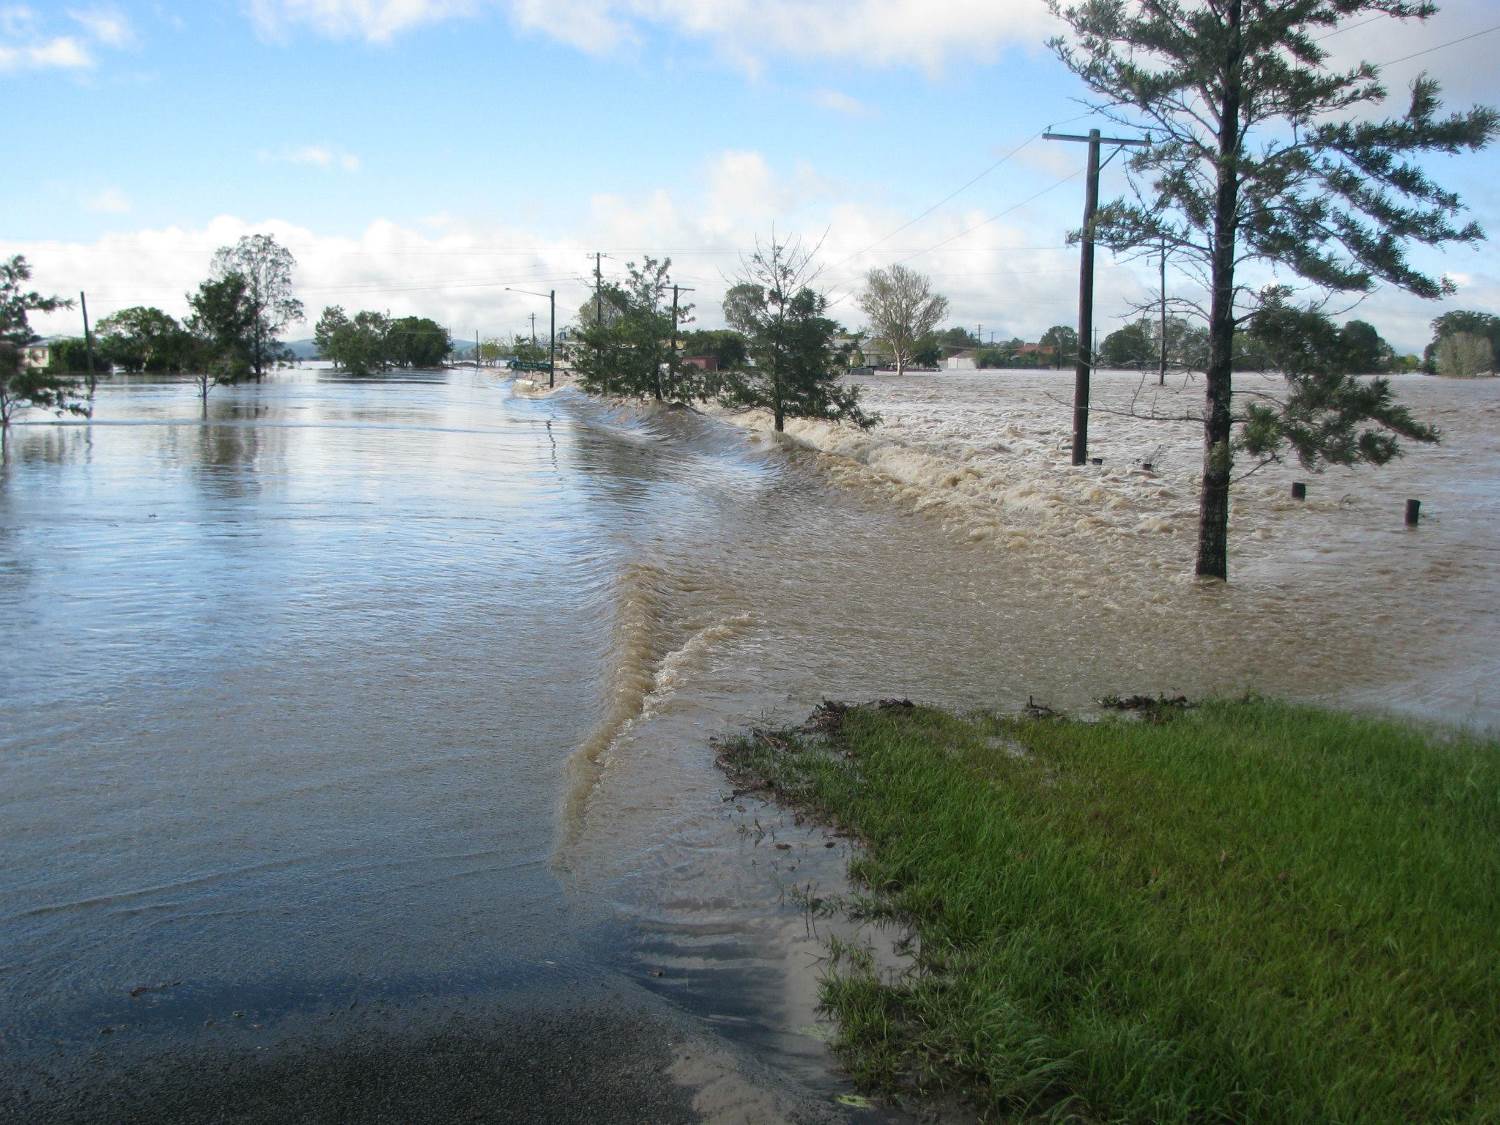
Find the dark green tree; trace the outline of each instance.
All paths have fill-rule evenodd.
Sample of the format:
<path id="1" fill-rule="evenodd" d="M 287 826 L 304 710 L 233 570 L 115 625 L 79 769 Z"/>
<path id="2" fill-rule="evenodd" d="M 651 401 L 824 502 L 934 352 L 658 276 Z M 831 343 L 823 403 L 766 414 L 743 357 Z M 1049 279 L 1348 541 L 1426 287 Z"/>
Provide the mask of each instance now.
<path id="1" fill-rule="evenodd" d="M 1152 321 L 1148 318 L 1142 318 L 1129 324 L 1105 337 L 1100 348 L 1099 362 L 1105 367 L 1122 368 L 1143 368 L 1157 364 L 1159 353 L 1153 338 Z"/>
<path id="2" fill-rule="evenodd" d="M 943 348 L 952 351 L 974 348 L 979 347 L 981 342 L 977 336 L 966 328 L 956 326 L 943 329 L 935 333 L 936 340 Z"/>
<path id="3" fill-rule="evenodd" d="M 184 370 L 189 359 L 192 344 L 189 335 L 173 316 L 153 307 L 134 306 L 102 318 L 97 325 L 96 338 L 101 353 L 106 361 L 127 372 L 176 372 Z"/>
<path id="4" fill-rule="evenodd" d="M 187 322 L 187 329 L 194 339 L 193 369 L 201 398 L 206 402 L 209 391 L 215 386 L 231 384 L 244 378 L 252 372 L 251 359 L 252 337 L 257 316 L 245 277 L 237 273 L 229 273 L 221 278 L 202 282 L 197 292 L 187 297 L 192 311 Z"/>
<path id="5" fill-rule="evenodd" d="M 774 235 L 768 246 L 759 245 L 744 265 L 743 279 L 734 288 L 741 302 L 734 316 L 745 333 L 753 366 L 732 374 L 720 395 L 727 406 L 769 409 L 777 432 L 783 431 L 787 417 L 806 417 L 849 422 L 867 430 L 878 422 L 878 416 L 865 413 L 859 406 L 859 387 L 839 382 L 842 367 L 834 341 L 840 327 L 825 315 L 828 299 L 811 287 L 817 276 L 811 253 L 794 243 L 776 242 Z"/>
<path id="6" fill-rule="evenodd" d="M 1232 458 L 1232 370 L 1235 327 L 1254 312 L 1254 294 L 1236 284 L 1236 269 L 1248 259 L 1268 261 L 1326 290 L 1365 292 L 1381 281 L 1429 298 L 1453 291 L 1450 282 L 1425 275 L 1406 260 L 1408 244 L 1474 243 L 1483 237 L 1476 224 L 1458 225 L 1461 201 L 1431 180 L 1417 160 L 1425 154 L 1477 150 L 1492 141 L 1500 121 L 1492 108 L 1441 117 L 1436 82 L 1423 75 L 1413 84 L 1408 111 L 1397 119 L 1377 119 L 1374 108 L 1388 96 L 1374 64 L 1331 69 L 1323 42 L 1333 32 L 1376 16 L 1424 19 L 1436 10 L 1424 0 L 1153 0 L 1143 4 L 1098 0 L 1072 7 L 1048 0 L 1072 31 L 1052 42 L 1061 59 L 1098 96 L 1098 111 L 1113 121 L 1150 132 L 1155 143 L 1133 155 L 1128 165 L 1134 196 L 1101 206 L 1095 232 L 1101 243 L 1121 251 L 1167 245 L 1176 260 L 1196 262 L 1209 288 L 1204 457 L 1196 570 L 1201 576 L 1227 577 L 1227 535 Z"/>
<path id="7" fill-rule="evenodd" d="M 232 274 L 238 275 L 244 280 L 246 299 L 255 314 L 246 336 L 247 353 L 251 374 L 259 380 L 267 367 L 289 356 L 289 352 L 278 343 L 278 336 L 287 325 L 303 318 L 303 305 L 293 294 L 292 273 L 295 268 L 295 258 L 270 235 L 256 234 L 241 237 L 234 246 L 220 248 L 213 256 L 212 278 L 221 280 Z"/>
<path id="8" fill-rule="evenodd" d="M 1344 346 L 1343 332 L 1321 313 L 1288 304 L 1286 289 L 1266 290 L 1246 329 L 1289 385 L 1283 401 L 1274 405 L 1252 399 L 1244 412 L 1236 446 L 1264 462 L 1280 460 L 1283 449 L 1291 451 L 1305 468 L 1318 469 L 1325 465 L 1384 464 L 1401 453 L 1398 437 L 1425 442 L 1438 441 L 1437 431 L 1413 418 L 1407 408 L 1395 402 L 1387 378 L 1356 379 L 1359 369 L 1349 363 L 1354 354 Z"/>
<path id="9" fill-rule="evenodd" d="M 1076 329 L 1062 324 L 1049 328 L 1038 341 L 1043 346 L 1052 349 L 1051 356 L 1055 366 L 1060 369 L 1065 362 L 1071 362 L 1077 354 L 1078 346 L 1078 338 Z"/>
<path id="10" fill-rule="evenodd" d="M 695 380 L 680 377 L 676 386 L 669 386 L 671 376 L 673 329 L 670 299 L 670 259 L 659 261 L 647 256 L 640 265 L 628 263 L 626 281 L 602 286 L 601 307 L 619 312 L 613 317 L 607 311 L 601 322 L 592 316 L 581 329 L 575 363 L 581 388 L 591 393 L 643 398 L 693 397 Z"/>
<path id="11" fill-rule="evenodd" d="M 24 257 L 18 255 L 0 261 L 0 444 L 14 416 L 31 407 L 50 410 L 58 414 L 89 415 L 90 408 L 75 382 L 27 363 L 23 350 L 36 339 L 30 328 L 28 314 L 32 312 L 48 312 L 71 307 L 71 301 L 24 288 L 31 276 L 31 268 Z"/>
<path id="12" fill-rule="evenodd" d="M 928 332 L 914 342 L 910 351 L 910 359 L 913 365 L 919 368 L 935 368 L 941 363 L 945 349 L 937 333 Z"/>
<path id="13" fill-rule="evenodd" d="M 395 319 L 389 324 L 389 361 L 398 366 L 415 369 L 426 369 L 439 367 L 449 355 L 450 345 L 446 330 L 434 320 L 424 317 L 409 316 Z"/>
<path id="14" fill-rule="evenodd" d="M 54 338 L 50 341 L 47 370 L 58 375 L 87 375 L 91 370 L 89 341 L 82 336 Z M 93 357 L 93 364 L 96 368 L 103 361 L 96 353 Z"/>
<path id="15" fill-rule="evenodd" d="M 366 375 L 384 370 L 392 364 L 391 321 L 383 314 L 362 309 L 351 319 L 339 305 L 325 308 L 315 328 L 314 339 L 321 355 L 349 374 Z"/>
<path id="16" fill-rule="evenodd" d="M 1349 371 L 1356 374 L 1381 374 L 1390 371 L 1395 361 L 1394 351 L 1374 327 L 1367 322 L 1356 319 L 1347 322 L 1339 331 L 1339 345 L 1344 353 L 1344 361 Z"/>

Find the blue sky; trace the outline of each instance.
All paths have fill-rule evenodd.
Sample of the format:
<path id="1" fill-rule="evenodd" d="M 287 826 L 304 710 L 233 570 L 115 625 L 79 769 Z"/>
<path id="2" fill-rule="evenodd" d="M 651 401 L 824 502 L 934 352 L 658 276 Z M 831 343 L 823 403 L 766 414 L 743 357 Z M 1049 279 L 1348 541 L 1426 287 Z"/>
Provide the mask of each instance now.
<path id="1" fill-rule="evenodd" d="M 700 325 L 719 324 L 718 296 L 737 273 L 740 255 L 771 230 L 823 242 L 824 282 L 847 324 L 861 320 L 851 297 L 864 270 L 899 260 L 928 274 L 953 303 L 954 321 L 1027 338 L 1076 317 L 1076 251 L 1063 246 L 1081 211 L 1083 147 L 1031 139 L 1049 123 L 1088 129 L 1080 86 L 1043 46 L 1053 24 L 1040 0 L 214 0 L 201 3 L 0 3 L 0 89 L 10 103 L 11 169 L 0 185 L 0 254 L 25 253 L 43 290 L 88 293 L 95 317 L 132 304 L 155 304 L 179 315 L 215 249 L 254 229 L 272 232 L 296 254 L 300 293 L 313 319 L 326 303 L 436 316 L 461 336 L 509 334 L 544 303 L 504 288 L 557 289 L 562 321 L 583 301 L 594 249 L 613 273 L 643 253 L 673 256 L 679 280 L 695 287 Z M 1440 77 L 1452 104 L 1500 103 L 1500 31 L 1441 46 L 1500 24 L 1494 0 L 1460 0 L 1421 27 L 1378 20 L 1329 39 L 1338 61 L 1386 61 L 1438 47 L 1386 71 L 1393 92 L 1425 65 Z M 1438 305 L 1382 291 L 1355 310 L 1403 349 L 1420 349 L 1429 319 L 1448 306 L 1500 310 L 1500 273 L 1487 246 L 1427 261 L 1462 284 L 1457 299 Z M 1435 168 L 1485 226 L 1500 236 L 1500 153 L 1490 152 Z M 1154 268 L 1101 258 L 1097 319 L 1106 332 L 1155 287 Z M 67 314 L 36 320 L 39 331 L 76 331 Z M 1105 195 L 1122 186 L 1114 167 L 1105 172 Z"/>

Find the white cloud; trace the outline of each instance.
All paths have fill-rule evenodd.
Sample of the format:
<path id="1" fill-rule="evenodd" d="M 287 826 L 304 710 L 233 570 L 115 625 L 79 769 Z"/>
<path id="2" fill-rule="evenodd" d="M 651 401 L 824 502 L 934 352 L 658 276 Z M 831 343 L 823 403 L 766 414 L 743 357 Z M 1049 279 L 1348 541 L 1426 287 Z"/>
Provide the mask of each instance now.
<path id="1" fill-rule="evenodd" d="M 125 15 L 115 8 L 96 7 L 82 10 L 69 10 L 68 16 L 83 28 L 88 37 L 102 45 L 114 48 L 132 47 L 136 41 L 134 31 Z"/>
<path id="2" fill-rule="evenodd" d="M 538 306 L 536 298 L 505 292 L 505 286 L 558 293 L 559 323 L 569 322 L 590 291 L 594 249 L 604 250 L 606 277 L 619 277 L 627 261 L 647 255 L 674 258 L 673 279 L 693 288 L 699 327 L 718 326 L 722 294 L 738 274 L 742 257 L 771 234 L 823 243 L 821 285 L 834 301 L 831 315 L 852 327 L 862 322 L 855 297 L 869 268 L 900 261 L 926 274 L 952 302 L 951 323 L 985 326 L 985 332 L 1034 340 L 1048 327 L 1076 319 L 1078 250 L 1062 245 L 1078 200 L 1060 192 L 994 219 L 1005 203 L 1028 194 L 1031 181 L 995 185 L 993 202 L 941 210 L 891 239 L 883 238 L 911 217 L 911 211 L 872 202 L 880 185 L 839 185 L 837 192 L 812 168 L 779 165 L 757 152 L 740 150 L 710 157 L 690 196 L 663 188 L 628 197 L 602 194 L 591 199 L 569 238 L 548 235 L 519 222 L 503 225 L 440 213 L 405 223 L 376 219 L 354 237 L 332 236 L 281 221 L 253 223 L 227 215 L 195 229 L 174 227 L 110 233 L 92 242 L 0 241 L 0 257 L 23 253 L 33 266 L 38 291 L 70 293 L 86 287 L 99 316 L 136 304 L 156 305 L 179 317 L 186 312 L 185 295 L 207 276 L 212 251 L 254 231 L 270 233 L 297 257 L 295 280 L 310 323 L 292 328 L 292 338 L 304 337 L 327 304 L 433 317 L 466 337 L 514 332 Z M 1367 319 L 1398 349 L 1421 351 L 1431 318 L 1454 308 L 1500 308 L 1500 278 L 1486 270 L 1483 253 L 1453 252 L 1443 264 L 1465 270 L 1463 290 L 1452 300 L 1427 302 L 1385 289 L 1338 317 Z M 1153 301 L 1157 287 L 1154 262 L 1122 263 L 1103 253 L 1097 262 L 1096 317 L 1102 336 L 1119 327 L 1134 305 Z M 75 330 L 66 320 L 37 316 L 32 325 L 43 333 Z M 1172 271 L 1168 283 L 1174 295 L 1188 295 L 1188 283 Z"/>
<path id="3" fill-rule="evenodd" d="M 40 70 L 82 71 L 93 69 L 97 63 L 89 45 L 117 48 L 131 46 L 135 41 L 134 32 L 125 16 L 112 7 L 99 7 L 67 11 L 68 17 L 82 29 L 83 36 L 56 33 L 47 29 L 35 10 L 22 4 L 0 8 L 0 73 Z"/>
<path id="4" fill-rule="evenodd" d="M 55 69 L 64 70 L 82 70 L 94 67 L 94 59 L 84 44 L 72 36 L 57 36 L 18 46 L 0 43 L 0 72 Z"/>
<path id="5" fill-rule="evenodd" d="M 485 9 L 504 8 L 515 24 L 589 53 L 604 53 L 642 40 L 650 29 L 663 29 L 709 43 L 724 56 L 752 68 L 761 55 L 780 54 L 888 65 L 914 64 L 933 69 L 955 59 L 993 59 L 1003 47 L 1013 43 L 1040 44 L 1056 25 L 1042 0 L 823 0 L 800 0 L 248 0 L 251 17 L 262 34 L 275 38 L 298 26 L 331 38 L 386 42 L 414 27 L 475 15 Z"/>
<path id="6" fill-rule="evenodd" d="M 262 35 L 273 38 L 281 37 L 291 28 L 300 26 L 334 39 L 361 39 L 377 43 L 388 42 L 401 33 L 423 25 L 473 15 L 480 7 L 479 0 L 249 0 L 249 9 L 253 21 Z"/>
<path id="7" fill-rule="evenodd" d="M 83 199 L 85 209 L 92 212 L 104 214 L 126 214 L 132 210 L 132 203 L 119 188 L 110 186 Z"/>
<path id="8" fill-rule="evenodd" d="M 872 112 L 867 105 L 859 100 L 838 90 L 828 89 L 820 89 L 811 94 L 814 104 L 834 112 L 857 117 L 869 116 Z"/>
<path id="9" fill-rule="evenodd" d="M 320 145 L 303 145 L 274 151 L 263 150 L 258 153 L 259 160 L 269 163 L 281 163 L 317 167 L 327 170 L 340 169 L 347 172 L 357 172 L 361 166 L 360 158 L 354 154 Z"/>

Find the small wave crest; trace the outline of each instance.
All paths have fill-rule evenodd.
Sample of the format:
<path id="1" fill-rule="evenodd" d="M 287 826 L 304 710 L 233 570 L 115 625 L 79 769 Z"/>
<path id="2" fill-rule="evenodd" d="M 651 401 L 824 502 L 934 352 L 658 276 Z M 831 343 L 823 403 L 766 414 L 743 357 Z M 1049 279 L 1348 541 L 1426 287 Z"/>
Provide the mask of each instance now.
<path id="1" fill-rule="evenodd" d="M 688 680 L 706 664 L 716 646 L 744 632 L 754 624 L 754 615 L 744 612 L 711 616 L 706 620 L 684 616 L 684 605 L 703 589 L 702 582 L 682 580 L 659 567 L 635 563 L 624 570 L 617 583 L 617 609 L 605 706 L 599 722 L 568 759 L 563 814 L 564 848 L 582 831 L 590 800 L 608 766 L 610 753 L 629 729 L 662 710 Z"/>

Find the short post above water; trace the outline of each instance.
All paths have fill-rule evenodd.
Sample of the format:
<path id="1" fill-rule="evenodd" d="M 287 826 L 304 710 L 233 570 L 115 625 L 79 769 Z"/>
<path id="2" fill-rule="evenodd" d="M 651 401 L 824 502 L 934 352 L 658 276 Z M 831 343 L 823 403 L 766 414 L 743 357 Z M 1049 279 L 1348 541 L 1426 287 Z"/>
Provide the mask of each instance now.
<path id="1" fill-rule="evenodd" d="M 1417 499 L 1407 499 L 1405 503 L 1405 525 L 1409 527 L 1414 527 L 1418 525 L 1420 517 L 1421 500 Z"/>
<path id="2" fill-rule="evenodd" d="M 1306 500 L 1306 484 L 1303 482 L 1293 482 L 1291 486 L 1291 495 L 1294 500 Z"/>

